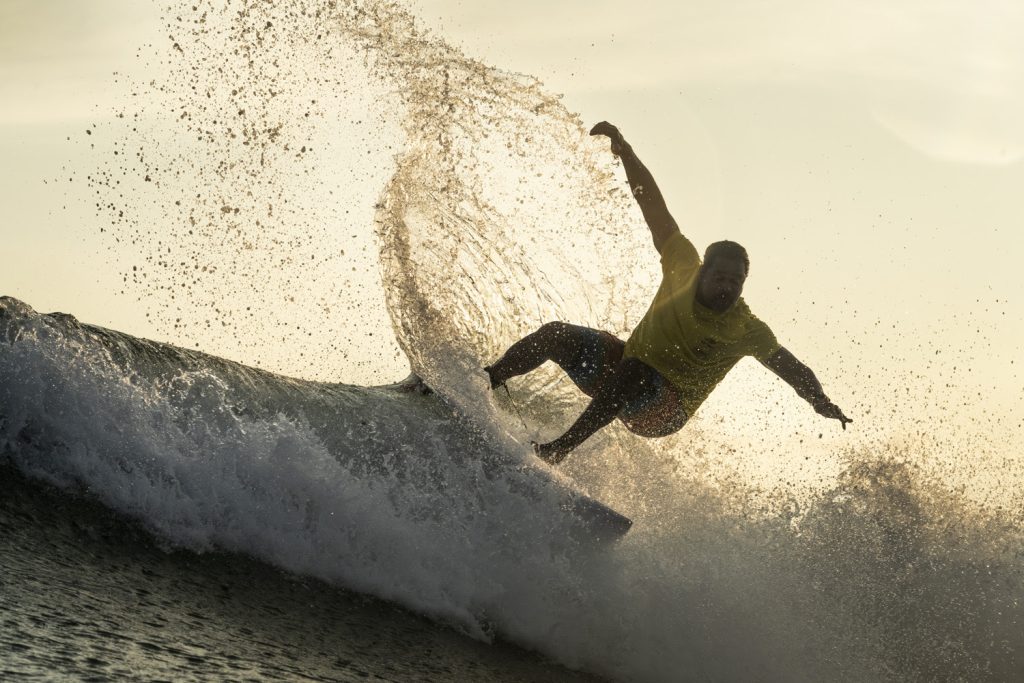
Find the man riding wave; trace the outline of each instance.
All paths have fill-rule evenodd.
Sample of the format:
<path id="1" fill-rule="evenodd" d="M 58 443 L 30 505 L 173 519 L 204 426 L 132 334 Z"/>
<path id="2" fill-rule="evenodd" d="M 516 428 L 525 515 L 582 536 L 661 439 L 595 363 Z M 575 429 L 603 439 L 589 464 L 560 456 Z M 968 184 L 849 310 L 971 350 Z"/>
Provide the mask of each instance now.
<path id="1" fill-rule="evenodd" d="M 610 333 L 563 322 L 550 322 L 511 346 L 497 362 L 485 368 L 493 389 L 551 359 L 565 371 L 581 391 L 593 399 L 567 432 L 553 441 L 535 446 L 538 456 L 555 465 L 591 435 L 617 418 L 638 436 L 658 437 L 677 432 L 742 357 L 751 355 L 793 387 L 821 416 L 839 420 L 844 429 L 850 420 L 825 394 L 814 372 L 778 343 L 770 327 L 754 316 L 740 295 L 749 271 L 749 259 L 743 246 L 727 240 L 708 245 L 702 260 L 692 243 L 681 234 L 652 176 L 614 125 L 601 121 L 589 133 L 609 137 L 612 153 L 621 158 L 632 193 L 641 209 L 661 258 L 663 278 L 649 309 L 625 343 Z"/>

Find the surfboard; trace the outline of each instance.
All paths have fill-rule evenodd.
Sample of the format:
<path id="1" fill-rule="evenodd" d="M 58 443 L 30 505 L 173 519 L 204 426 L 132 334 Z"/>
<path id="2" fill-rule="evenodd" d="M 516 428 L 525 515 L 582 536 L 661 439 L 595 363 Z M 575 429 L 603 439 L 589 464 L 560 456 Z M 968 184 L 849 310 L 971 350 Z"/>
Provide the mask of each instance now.
<path id="1" fill-rule="evenodd" d="M 601 502 L 579 492 L 567 507 L 570 512 L 586 525 L 598 540 L 614 540 L 626 534 L 631 528 L 633 523 L 631 519 Z"/>
<path id="2" fill-rule="evenodd" d="M 631 519 L 581 490 L 571 478 L 556 469 L 557 466 L 547 463 L 534 453 L 532 444 L 525 444 L 506 430 L 503 430 L 506 437 L 528 453 L 527 457 L 531 467 L 550 480 L 563 494 L 564 498 L 561 509 L 572 516 L 597 540 L 615 540 L 626 534 L 631 528 L 633 523 Z M 492 402 L 496 409 L 507 413 L 500 399 Z M 517 412 L 517 419 L 522 419 Z"/>
<path id="3" fill-rule="evenodd" d="M 630 530 L 633 523 L 630 518 L 582 491 L 569 477 L 535 455 L 532 447 L 499 425 L 493 425 L 501 441 L 505 442 L 506 448 L 517 452 L 525 462 L 516 469 L 527 468 L 548 487 L 558 492 L 560 510 L 571 517 L 586 534 L 585 538 L 598 541 L 611 541 L 620 538 Z M 402 394 L 424 397 L 427 401 L 439 401 L 443 404 L 447 404 L 444 398 L 435 393 L 420 377 L 413 373 L 400 382 L 390 385 L 391 389 Z M 497 411 L 507 412 L 499 399 L 491 402 Z"/>
<path id="4" fill-rule="evenodd" d="M 588 495 L 565 475 L 534 456 L 530 448 L 496 430 L 492 440 L 481 434 L 480 418 L 487 418 L 473 410 L 477 422 L 473 424 L 442 397 L 415 377 L 393 385 L 371 387 L 293 379 L 200 352 L 144 339 L 80 322 L 68 314 L 37 314 L 26 303 L 0 296 L 0 341 L 11 345 L 20 339 L 61 339 L 60 346 L 44 342 L 40 353 L 60 356 L 69 348 L 85 358 L 95 357 L 96 381 L 117 381 L 130 376 L 132 384 L 149 384 L 160 393 L 184 376 L 202 383 L 215 377 L 216 404 L 212 409 L 203 401 L 193 402 L 174 395 L 188 419 L 206 420 L 204 411 L 211 412 L 211 419 L 218 419 L 225 410 L 236 418 L 248 420 L 276 420 L 280 416 L 301 422 L 314 433 L 331 456 L 353 476 L 399 478 L 416 469 L 420 459 L 438 451 L 455 460 L 475 465 L 486 478 L 505 481 L 508 487 L 538 505 L 551 506 L 569 516 L 590 539 L 615 539 L 629 531 L 631 520 Z M 412 446 L 421 432 L 429 432 L 426 448 Z M 18 438 L 35 439 L 28 424 Z M 421 484 L 428 488 L 437 483 L 428 479 Z M 439 451 L 432 450 L 433 443 L 442 445 Z"/>

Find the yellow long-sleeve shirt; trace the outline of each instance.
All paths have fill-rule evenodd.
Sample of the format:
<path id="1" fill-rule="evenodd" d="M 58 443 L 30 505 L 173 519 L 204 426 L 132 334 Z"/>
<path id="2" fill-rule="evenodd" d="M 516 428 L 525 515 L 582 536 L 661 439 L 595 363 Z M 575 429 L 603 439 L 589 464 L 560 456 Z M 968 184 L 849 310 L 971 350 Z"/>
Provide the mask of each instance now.
<path id="1" fill-rule="evenodd" d="M 676 233 L 663 245 L 661 260 L 663 279 L 649 309 L 626 342 L 624 356 L 637 358 L 656 369 L 679 389 L 684 398 L 684 409 L 691 416 L 735 364 L 746 355 L 765 361 L 781 347 L 768 325 L 754 316 L 742 298 L 725 312 L 717 313 L 700 304 L 695 298 L 701 261 L 695 248 L 682 234 Z"/>

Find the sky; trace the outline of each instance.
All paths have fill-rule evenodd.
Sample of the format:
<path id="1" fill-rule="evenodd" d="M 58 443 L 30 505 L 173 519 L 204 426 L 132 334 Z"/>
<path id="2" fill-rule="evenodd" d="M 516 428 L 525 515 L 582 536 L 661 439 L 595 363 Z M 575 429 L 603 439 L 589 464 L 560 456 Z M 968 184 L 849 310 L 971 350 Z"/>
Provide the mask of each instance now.
<path id="1" fill-rule="evenodd" d="M 935 400 L 929 419 L 950 411 L 983 430 L 990 416 L 999 414 L 997 441 L 1019 447 L 1024 386 L 1018 360 L 1024 333 L 1024 279 L 1019 275 L 1024 171 L 1024 5 L 1008 1 L 783 0 L 779 2 L 694 0 L 580 1 L 415 0 L 411 5 L 426 27 L 488 64 L 538 77 L 586 122 L 615 122 L 654 173 L 682 230 L 700 247 L 726 237 L 747 245 L 753 263 L 745 298 L 791 350 L 815 369 L 834 398 L 865 423 L 865 410 L 908 409 L 901 401 Z M 156 6 L 134 0 L 6 1 L 0 7 L 0 198 L 6 213 L 0 232 L 8 256 L 0 278 L 0 292 L 21 298 L 37 309 L 73 312 L 81 319 L 151 337 L 165 338 L 147 322 L 141 302 L 120 292 L 118 253 L 97 234 L 95 213 L 82 198 L 81 182 L 94 160 L 81 132 L 117 105 L 113 73 L 134 67 L 138 46 L 163 39 Z M 351 328 L 350 346 L 368 350 L 347 381 L 390 381 L 403 371 L 390 352 L 376 363 L 368 330 L 387 324 L 379 303 L 365 317 L 372 325 Z M 728 380 L 707 408 L 721 413 L 747 391 L 744 381 L 761 369 L 744 367 Z M 910 400 L 899 393 L 908 382 L 916 386 Z"/>

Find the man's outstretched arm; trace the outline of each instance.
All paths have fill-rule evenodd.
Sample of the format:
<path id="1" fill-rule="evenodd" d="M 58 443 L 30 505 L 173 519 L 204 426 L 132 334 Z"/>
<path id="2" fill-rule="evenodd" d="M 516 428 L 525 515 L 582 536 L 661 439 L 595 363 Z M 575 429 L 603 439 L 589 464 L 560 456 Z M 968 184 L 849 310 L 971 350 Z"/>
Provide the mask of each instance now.
<path id="1" fill-rule="evenodd" d="M 652 234 L 655 247 L 660 254 L 663 246 L 672 235 L 679 232 L 678 226 L 669 212 L 663 197 L 650 172 L 639 159 L 616 127 L 608 122 L 600 122 L 593 127 L 589 134 L 607 136 L 611 142 L 611 151 L 621 159 L 633 195 L 639 205 Z"/>
<path id="2" fill-rule="evenodd" d="M 839 420 L 844 430 L 852 420 L 846 417 L 838 406 L 831 402 L 824 392 L 820 383 L 812 370 L 796 358 L 793 354 L 783 347 L 762 363 L 794 388 L 798 395 L 812 405 L 816 412 L 825 417 Z"/>

